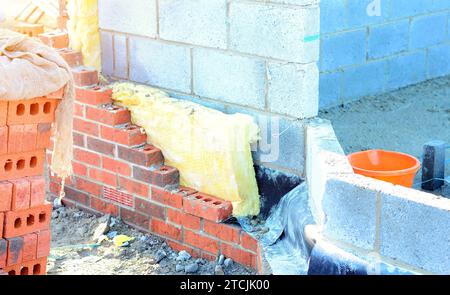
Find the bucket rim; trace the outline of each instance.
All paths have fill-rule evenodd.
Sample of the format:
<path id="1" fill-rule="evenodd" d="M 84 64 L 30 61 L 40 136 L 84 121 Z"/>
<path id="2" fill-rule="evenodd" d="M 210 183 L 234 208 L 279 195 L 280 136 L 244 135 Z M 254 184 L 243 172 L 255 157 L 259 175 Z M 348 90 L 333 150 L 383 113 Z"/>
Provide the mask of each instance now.
<path id="1" fill-rule="evenodd" d="M 375 176 L 395 176 L 408 174 L 412 173 L 416 173 L 420 168 L 421 164 L 419 160 L 415 157 L 409 154 L 401 152 L 387 150 L 377 149 L 372 149 L 368 150 L 351 153 L 347 157 L 353 169 L 358 171 L 363 172 L 368 175 Z M 382 171 L 374 170 L 370 170 L 358 167 L 353 164 L 351 158 L 357 155 L 369 153 L 370 152 L 380 152 L 394 154 L 403 156 L 410 159 L 414 160 L 415 164 L 411 167 L 399 170 L 386 170 Z"/>

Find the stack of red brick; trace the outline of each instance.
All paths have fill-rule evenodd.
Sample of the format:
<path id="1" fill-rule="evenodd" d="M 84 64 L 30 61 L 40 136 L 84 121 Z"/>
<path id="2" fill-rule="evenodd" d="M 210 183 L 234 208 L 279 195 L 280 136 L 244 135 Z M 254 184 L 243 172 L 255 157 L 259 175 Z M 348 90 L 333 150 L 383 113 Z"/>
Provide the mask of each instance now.
<path id="1" fill-rule="evenodd" d="M 44 174 L 45 149 L 50 145 L 51 125 L 54 120 L 54 114 L 58 101 L 62 94 L 62 90 L 47 96 L 29 100 L 0 102 L 0 169 L 0 268 L 6 273 L 12 275 L 45 274 L 47 257 L 50 250 L 51 234 L 49 229 L 52 205 L 45 201 L 46 184 Z"/>
<path id="2" fill-rule="evenodd" d="M 74 127 L 74 158 L 73 163 L 74 175 L 65 182 L 65 205 L 75 207 L 95 213 L 105 213 L 120 217 L 127 223 L 137 228 L 164 237 L 175 250 L 186 250 L 194 256 L 213 259 L 222 254 L 252 268 L 258 268 L 261 264 L 259 260 L 258 242 L 236 225 L 222 223 L 231 216 L 232 208 L 231 203 L 179 185 L 179 172 L 176 168 L 165 165 L 163 156 L 160 150 L 147 142 L 147 136 L 140 127 L 132 124 L 130 112 L 124 108 L 112 104 L 112 91 L 106 87 L 99 85 L 97 70 L 87 67 L 81 66 L 81 56 L 73 50 L 60 48 L 60 52 L 72 68 L 76 89 Z M 51 176 L 50 190 L 55 198 L 61 189 L 61 180 Z M 53 38 L 41 39 L 49 45 L 58 43 Z M 47 161 L 51 161 L 49 152 Z"/>

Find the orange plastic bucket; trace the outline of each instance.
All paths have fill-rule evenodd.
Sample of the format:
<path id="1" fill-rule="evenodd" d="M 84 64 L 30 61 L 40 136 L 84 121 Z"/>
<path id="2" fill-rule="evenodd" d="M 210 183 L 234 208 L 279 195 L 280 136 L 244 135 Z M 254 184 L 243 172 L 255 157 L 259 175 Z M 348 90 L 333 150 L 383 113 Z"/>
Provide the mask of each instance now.
<path id="1" fill-rule="evenodd" d="M 350 154 L 348 158 L 352 166 L 355 173 L 392 183 L 397 185 L 401 185 L 407 187 L 412 187 L 414 178 L 420 167 L 420 163 L 418 159 L 410 155 L 404 153 L 381 150 L 367 150 Z"/>

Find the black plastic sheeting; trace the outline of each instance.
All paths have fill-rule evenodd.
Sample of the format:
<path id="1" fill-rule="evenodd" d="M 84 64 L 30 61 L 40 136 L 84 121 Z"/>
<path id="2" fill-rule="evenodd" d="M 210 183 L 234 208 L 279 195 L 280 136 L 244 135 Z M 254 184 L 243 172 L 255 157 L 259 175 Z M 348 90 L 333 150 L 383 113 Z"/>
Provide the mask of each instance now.
<path id="1" fill-rule="evenodd" d="M 260 242 L 264 249 L 265 256 L 272 269 L 273 274 L 307 274 L 307 266 L 309 251 L 306 243 L 303 237 L 303 229 L 305 225 L 314 223 L 309 209 L 307 188 L 305 182 L 303 182 L 281 198 L 277 205 L 272 208 L 265 224 L 269 231 L 259 238 Z M 247 220 L 240 219 L 239 221 L 244 230 L 251 234 L 255 232 Z"/>
<path id="2" fill-rule="evenodd" d="M 308 275 L 411 275 L 416 274 L 410 271 L 389 265 L 378 260 L 375 256 L 362 259 L 331 244 L 321 242 L 315 245 L 311 252 L 308 268 Z"/>
<path id="3" fill-rule="evenodd" d="M 377 255 L 358 257 L 331 244 L 320 241 L 311 250 L 304 238 L 304 229 L 306 225 L 315 223 L 309 207 L 309 197 L 306 182 L 303 182 L 283 196 L 276 205 L 272 207 L 268 214 L 265 224 L 267 232 L 260 236 L 256 235 L 257 230 L 252 226 L 248 219 L 242 219 L 238 220 L 244 230 L 259 240 L 264 250 L 265 255 L 274 275 L 367 275 L 388 274 L 392 275 L 403 274 L 415 274 L 412 272 L 389 265 L 380 261 Z"/>
<path id="4" fill-rule="evenodd" d="M 260 217 L 266 220 L 272 208 L 279 203 L 281 198 L 287 194 L 290 191 L 299 185 L 303 181 L 299 176 L 293 175 L 281 172 L 262 166 L 255 166 L 255 170 L 258 189 L 260 196 L 261 206 L 261 210 Z"/>

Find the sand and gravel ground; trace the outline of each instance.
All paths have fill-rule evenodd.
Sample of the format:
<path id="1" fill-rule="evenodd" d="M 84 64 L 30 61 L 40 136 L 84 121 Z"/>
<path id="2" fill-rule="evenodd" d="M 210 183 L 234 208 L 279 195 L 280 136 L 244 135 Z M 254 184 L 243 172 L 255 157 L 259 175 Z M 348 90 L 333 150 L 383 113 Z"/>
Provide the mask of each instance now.
<path id="1" fill-rule="evenodd" d="M 217 274 L 244 275 L 256 274 L 255 272 L 225 258 L 221 262 L 190 258 L 171 249 L 163 240 L 156 236 L 147 233 L 143 233 L 126 225 L 118 219 L 110 218 L 106 216 L 97 216 L 75 209 L 62 207 L 53 210 L 51 227 L 52 231 L 52 247 L 47 270 L 49 275 L 122 275 L 126 274 L 133 275 L 182 275 L 186 274 L 199 275 Z M 115 235 L 126 235 L 135 239 L 125 247 L 119 247 L 113 244 L 112 239 L 98 243 L 96 231 L 105 229 L 105 235 L 111 237 Z"/>

